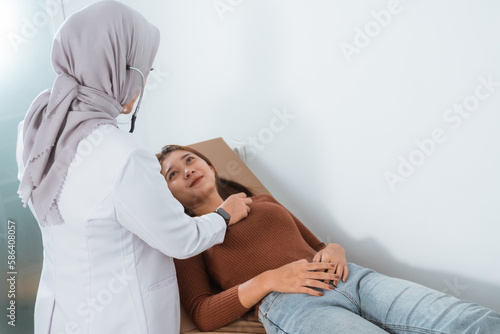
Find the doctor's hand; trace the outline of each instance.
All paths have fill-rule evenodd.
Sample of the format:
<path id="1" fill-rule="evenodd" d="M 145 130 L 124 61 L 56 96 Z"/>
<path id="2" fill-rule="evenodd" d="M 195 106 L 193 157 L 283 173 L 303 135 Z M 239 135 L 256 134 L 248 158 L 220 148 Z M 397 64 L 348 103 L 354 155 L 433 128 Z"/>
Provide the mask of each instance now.
<path id="1" fill-rule="evenodd" d="M 316 253 L 312 261 L 314 263 L 330 263 L 335 266 L 328 272 L 339 274 L 343 282 L 345 282 L 349 274 L 347 263 L 345 255 L 345 250 L 342 246 L 333 243 L 329 243 L 325 248 Z M 336 286 L 339 282 L 338 279 L 333 282 Z"/>
<path id="2" fill-rule="evenodd" d="M 233 225 L 249 215 L 250 209 L 249 205 L 252 203 L 252 199 L 247 197 L 245 193 L 239 193 L 230 196 L 222 203 L 220 207 L 226 211 L 231 217 L 230 220 L 229 225 Z"/>

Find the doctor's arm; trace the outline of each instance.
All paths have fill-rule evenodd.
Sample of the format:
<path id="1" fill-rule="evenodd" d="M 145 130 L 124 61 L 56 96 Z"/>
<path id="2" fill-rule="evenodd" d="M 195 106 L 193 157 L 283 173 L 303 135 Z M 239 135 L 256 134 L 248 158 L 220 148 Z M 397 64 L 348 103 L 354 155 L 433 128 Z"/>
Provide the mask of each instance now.
<path id="1" fill-rule="evenodd" d="M 190 257 L 200 253 L 216 244 L 223 242 L 226 230 L 226 225 L 224 219 L 216 213 L 212 213 L 194 218 L 187 216 L 181 204 L 173 197 L 160 173 L 160 166 L 154 155 L 146 149 L 137 149 L 132 152 L 122 168 L 118 173 L 115 180 L 112 194 L 118 220 L 122 225 L 154 248 L 169 256 L 182 259 Z M 232 208 L 227 208 L 230 214 Z"/>

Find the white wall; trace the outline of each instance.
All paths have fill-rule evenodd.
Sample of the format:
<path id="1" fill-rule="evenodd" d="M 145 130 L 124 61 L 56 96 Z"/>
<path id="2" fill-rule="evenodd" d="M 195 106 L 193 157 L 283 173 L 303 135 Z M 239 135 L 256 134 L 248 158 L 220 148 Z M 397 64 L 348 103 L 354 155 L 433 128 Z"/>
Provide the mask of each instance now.
<path id="1" fill-rule="evenodd" d="M 325 242 L 338 242 L 346 248 L 348 259 L 387 274 L 403 277 L 487 306 L 500 312 L 500 247 L 497 239 L 500 234 L 500 153 L 498 146 L 500 139 L 500 43 L 498 39 L 500 4 L 495 0 L 466 1 L 334 1 L 277 0 L 129 1 L 124 2 L 139 10 L 161 29 L 162 42 L 138 123 L 137 132 L 155 152 L 167 143 L 187 144 L 221 136 L 233 147 L 237 141 L 246 143 L 248 165 L 278 199 L 292 211 Z M 389 8 L 394 12 L 383 27 L 376 23 L 373 14 Z M 464 102 L 473 111 L 463 118 L 448 109 Z M 72 13 L 91 1 L 73 0 L 66 5 L 66 13 Z M 356 30 L 373 28 L 371 41 L 362 40 Z M 420 165 L 410 170 L 401 168 L 400 157 Z M 351 57 L 346 57 L 341 48 L 361 46 Z M 428 156 L 418 152 L 416 141 L 427 143 Z M 392 190 L 385 176 L 389 171 L 396 181 Z M 489 78 L 495 83 L 487 87 L 480 81 Z M 289 116 L 284 121 L 276 115 L 285 113 Z M 399 169 L 407 174 L 396 179 Z M 433 136 L 440 143 L 428 144 Z"/>

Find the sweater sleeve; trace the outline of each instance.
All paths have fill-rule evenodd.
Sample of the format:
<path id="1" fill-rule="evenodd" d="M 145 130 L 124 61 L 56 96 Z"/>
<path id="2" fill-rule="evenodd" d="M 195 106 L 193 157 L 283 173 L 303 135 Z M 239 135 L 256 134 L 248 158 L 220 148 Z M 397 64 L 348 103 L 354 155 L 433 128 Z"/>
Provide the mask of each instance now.
<path id="1" fill-rule="evenodd" d="M 303 238 L 314 250 L 319 251 L 327 246 L 322 242 L 304 225 L 304 224 L 287 209 L 285 208 L 293 219 L 297 226 Z M 284 206 L 271 196 L 268 197 L 274 202 L 284 207 Z"/>
<path id="2" fill-rule="evenodd" d="M 222 327 L 239 318 L 249 310 L 240 303 L 238 295 L 238 285 L 224 291 L 215 294 L 210 284 L 210 278 L 208 274 L 202 254 L 183 260 L 174 260 L 176 268 L 178 280 L 181 301 L 191 319 L 201 331 L 211 331 Z"/>

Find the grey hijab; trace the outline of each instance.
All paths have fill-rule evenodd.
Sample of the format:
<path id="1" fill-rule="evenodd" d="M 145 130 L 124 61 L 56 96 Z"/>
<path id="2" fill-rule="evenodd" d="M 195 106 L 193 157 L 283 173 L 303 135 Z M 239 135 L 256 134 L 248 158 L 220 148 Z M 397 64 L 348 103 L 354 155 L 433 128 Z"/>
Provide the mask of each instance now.
<path id="1" fill-rule="evenodd" d="M 144 76 L 148 75 L 159 45 L 159 31 L 138 12 L 118 2 L 110 1 L 102 1 L 89 6 L 69 17 L 60 28 L 54 38 L 51 57 L 53 67 L 58 75 L 52 88 L 41 93 L 33 102 L 25 117 L 23 130 L 24 142 L 23 160 L 25 168 L 18 192 L 25 206 L 31 198 L 39 223 L 43 226 L 54 225 L 64 223 L 58 208 L 58 199 L 70 164 L 74 157 L 78 143 L 87 136 L 100 124 L 112 124 L 116 126 L 116 118 L 124 105 L 131 101 L 139 92 L 142 87 L 141 76 L 135 71 L 126 69 L 127 64 L 140 69 Z"/>

